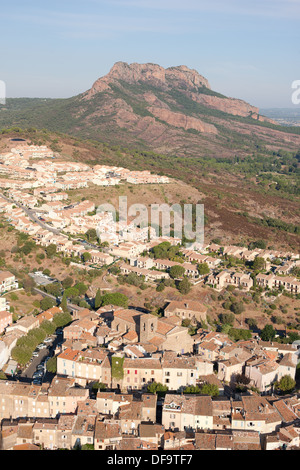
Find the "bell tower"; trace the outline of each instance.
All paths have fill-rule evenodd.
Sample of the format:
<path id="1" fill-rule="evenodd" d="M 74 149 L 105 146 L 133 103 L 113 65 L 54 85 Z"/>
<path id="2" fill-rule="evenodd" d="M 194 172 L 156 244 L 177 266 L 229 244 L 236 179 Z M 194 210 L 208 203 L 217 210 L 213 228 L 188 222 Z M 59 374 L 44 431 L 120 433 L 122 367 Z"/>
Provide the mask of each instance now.
<path id="1" fill-rule="evenodd" d="M 145 314 L 140 316 L 140 342 L 147 342 L 153 337 L 156 335 L 158 318 L 155 316 L 151 314 Z"/>

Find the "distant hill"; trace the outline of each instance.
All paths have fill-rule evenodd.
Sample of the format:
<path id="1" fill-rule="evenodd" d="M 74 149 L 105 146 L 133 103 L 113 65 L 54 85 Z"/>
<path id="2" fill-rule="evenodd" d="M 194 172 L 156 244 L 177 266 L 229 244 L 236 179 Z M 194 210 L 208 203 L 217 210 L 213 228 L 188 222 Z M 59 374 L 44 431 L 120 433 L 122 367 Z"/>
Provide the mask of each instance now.
<path id="1" fill-rule="evenodd" d="M 263 146 L 275 151 L 281 148 L 292 151 L 300 149 L 300 130 L 295 127 L 282 127 L 273 120 L 260 114 L 259 109 L 241 100 L 227 97 L 211 89 L 208 81 L 196 71 L 184 66 L 165 68 L 155 64 L 129 64 L 122 62 L 117 62 L 106 76 L 98 79 L 89 90 L 77 96 L 66 99 L 8 99 L 6 107 L 0 107 L 0 128 L 19 126 L 23 128 L 33 127 L 66 133 L 76 137 L 134 148 L 154 151 L 161 154 L 184 156 L 203 156 L 224 157 L 245 156 Z"/>
<path id="2" fill-rule="evenodd" d="M 267 108 L 262 110 L 262 113 L 266 116 L 273 119 L 276 122 L 283 126 L 300 126 L 300 107 L 295 107 L 291 108 Z"/>

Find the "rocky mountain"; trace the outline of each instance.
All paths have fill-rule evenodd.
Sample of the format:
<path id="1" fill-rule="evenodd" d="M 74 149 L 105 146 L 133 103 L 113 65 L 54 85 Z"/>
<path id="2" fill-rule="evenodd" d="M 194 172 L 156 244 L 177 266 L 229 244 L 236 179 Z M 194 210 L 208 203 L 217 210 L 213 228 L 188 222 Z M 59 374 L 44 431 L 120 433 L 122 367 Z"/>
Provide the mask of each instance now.
<path id="1" fill-rule="evenodd" d="M 207 79 L 194 70 L 185 66 L 171 67 L 166 69 L 156 64 L 144 64 L 117 62 L 106 76 L 98 79 L 89 90 L 77 96 L 63 100 L 8 100 L 8 106 L 0 111 L 0 126 L 31 126 L 63 132 L 86 139 L 96 140 L 126 147 L 150 150 L 163 154 L 170 154 L 180 156 L 208 156 L 227 157 L 248 155 L 259 147 L 267 147 L 269 151 L 281 148 L 288 150 L 297 150 L 300 146 L 300 130 L 295 128 L 282 127 L 269 118 L 260 115 L 259 109 L 239 99 L 230 98 L 212 90 Z"/>
<path id="2" fill-rule="evenodd" d="M 259 115 L 259 109 L 241 100 L 228 98 L 219 94 L 212 92 L 209 82 L 195 70 L 192 70 L 185 66 L 171 67 L 166 69 L 156 64 L 129 64 L 122 62 L 117 62 L 106 76 L 97 80 L 89 91 L 84 95 L 86 99 L 91 99 L 98 93 L 106 91 L 112 91 L 111 84 L 117 85 L 123 82 L 136 85 L 144 84 L 147 86 L 155 87 L 166 93 L 171 92 L 176 89 L 180 90 L 186 97 L 202 105 L 231 114 L 275 123 L 274 122 Z M 149 105 L 154 105 L 153 109 L 170 108 L 167 104 L 157 99 L 155 93 L 150 93 L 144 92 L 143 97 Z M 206 131 L 210 133 L 208 128 Z"/>

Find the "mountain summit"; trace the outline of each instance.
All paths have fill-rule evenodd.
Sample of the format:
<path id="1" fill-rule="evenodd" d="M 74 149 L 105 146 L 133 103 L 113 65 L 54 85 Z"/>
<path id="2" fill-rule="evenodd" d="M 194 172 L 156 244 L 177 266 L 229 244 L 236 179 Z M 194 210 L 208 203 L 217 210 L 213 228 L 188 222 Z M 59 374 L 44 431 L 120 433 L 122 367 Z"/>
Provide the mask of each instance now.
<path id="1" fill-rule="evenodd" d="M 8 100 L 9 106 L 4 112 L 0 113 L 0 125 L 11 126 L 32 126 L 62 132 L 83 138 L 101 141 L 120 146 L 150 150 L 163 154 L 170 154 L 180 156 L 206 156 L 227 157 L 248 155 L 256 151 L 258 147 L 267 145 L 269 149 L 277 151 L 279 147 L 292 151 L 300 148 L 300 138 L 298 130 L 280 126 L 270 119 L 260 115 L 258 108 L 240 99 L 230 98 L 211 89 L 208 80 L 196 71 L 183 65 L 166 68 L 150 63 L 145 64 L 116 62 L 107 75 L 98 79 L 89 90 L 77 96 L 63 100 Z"/>
<path id="2" fill-rule="evenodd" d="M 196 71 L 185 66 L 172 67 L 165 69 L 159 65 L 150 63 L 144 64 L 132 63 L 134 64 L 128 64 L 124 62 L 117 62 L 106 76 L 97 80 L 87 94 L 88 98 L 90 98 L 95 94 L 109 88 L 109 83 L 122 80 L 130 84 L 144 83 L 150 85 L 156 86 L 166 90 L 170 87 L 177 87 L 189 90 L 194 90 L 198 87 L 205 87 L 210 89 L 210 86 L 207 80 Z"/>

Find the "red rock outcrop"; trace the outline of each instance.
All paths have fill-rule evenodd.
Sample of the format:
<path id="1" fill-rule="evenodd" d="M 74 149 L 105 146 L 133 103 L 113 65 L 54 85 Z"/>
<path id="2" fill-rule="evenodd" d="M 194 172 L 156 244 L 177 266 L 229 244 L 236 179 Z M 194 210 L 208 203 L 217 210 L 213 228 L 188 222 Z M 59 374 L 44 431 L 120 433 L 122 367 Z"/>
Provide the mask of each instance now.
<path id="1" fill-rule="evenodd" d="M 185 130 L 192 129 L 196 130 L 202 133 L 217 134 L 217 130 L 214 125 L 203 122 L 202 120 L 179 113 L 172 112 L 168 110 L 157 107 L 150 107 L 149 110 L 153 115 L 171 125 L 172 126 L 185 129 Z"/>
<path id="2" fill-rule="evenodd" d="M 195 87 L 203 86 L 210 88 L 209 82 L 195 70 L 192 70 L 185 66 L 171 67 L 166 69 L 156 64 L 146 63 L 148 64 L 137 64 L 139 63 L 128 64 L 124 62 L 117 62 L 106 76 L 100 78 L 95 82 L 90 90 L 86 93 L 85 98 L 90 99 L 97 93 L 110 89 L 109 84 L 120 80 L 122 80 L 130 84 L 143 82 L 166 89 L 173 86 L 174 87 L 182 86 L 187 89 L 195 89 Z"/>

